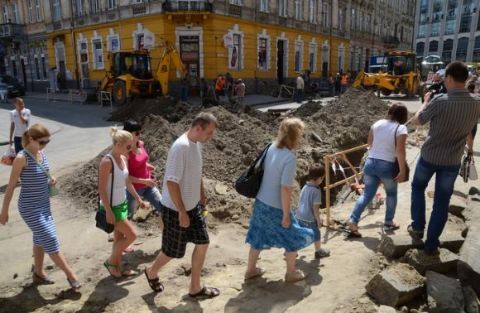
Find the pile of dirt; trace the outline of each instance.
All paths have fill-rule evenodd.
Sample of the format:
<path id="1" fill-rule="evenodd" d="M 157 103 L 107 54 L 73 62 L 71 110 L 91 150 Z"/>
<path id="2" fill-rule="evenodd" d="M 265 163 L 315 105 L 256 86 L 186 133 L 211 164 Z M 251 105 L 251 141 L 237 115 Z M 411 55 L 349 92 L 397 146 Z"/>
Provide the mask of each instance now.
<path id="1" fill-rule="evenodd" d="M 249 108 L 236 106 L 226 107 L 212 107 L 204 110 L 216 116 L 219 122 L 219 129 L 214 139 L 205 144 L 203 156 L 204 160 L 203 173 L 208 182 L 206 188 L 210 198 L 210 210 L 215 217 L 222 220 L 228 219 L 241 221 L 248 216 L 251 208 L 251 202 L 237 194 L 233 189 L 233 184 L 242 171 L 251 163 L 266 144 L 275 138 L 280 121 L 286 116 L 298 116 L 306 122 L 306 137 L 298 154 L 298 178 L 305 173 L 312 162 L 321 160 L 325 154 L 345 148 L 349 148 L 366 142 L 370 125 L 376 120 L 385 115 L 387 108 L 384 102 L 376 98 L 373 94 L 353 90 L 324 106 L 311 102 L 294 111 L 278 117 Z M 112 117 L 117 120 L 132 118 L 142 118 L 142 139 L 149 154 L 151 163 L 156 166 L 155 175 L 160 182 L 163 178 L 163 171 L 170 146 L 188 127 L 191 121 L 202 108 L 168 104 L 163 99 L 146 101 L 143 105 L 130 104 L 116 112 Z M 96 188 L 98 164 L 100 160 L 100 155 L 63 180 L 66 181 L 64 189 L 67 193 L 79 199 L 84 203 L 92 204 L 96 199 Z M 82 176 L 74 174 L 81 171 Z M 337 177 L 332 175 L 333 181 Z M 95 208 L 90 204 L 88 208 Z"/>

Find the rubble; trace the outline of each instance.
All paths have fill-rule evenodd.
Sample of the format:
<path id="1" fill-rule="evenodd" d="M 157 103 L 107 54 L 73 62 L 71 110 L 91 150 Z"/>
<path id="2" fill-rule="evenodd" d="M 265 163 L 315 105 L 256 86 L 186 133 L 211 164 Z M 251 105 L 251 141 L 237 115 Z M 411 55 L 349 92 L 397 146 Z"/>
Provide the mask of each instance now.
<path id="1" fill-rule="evenodd" d="M 380 304 L 391 306 L 395 307 L 410 302 L 423 293 L 424 289 L 424 279 L 411 265 L 399 263 L 392 266 L 374 276 L 366 286 L 367 293 L 375 299 Z"/>
<path id="2" fill-rule="evenodd" d="M 409 264 L 413 266 L 420 274 L 424 275 L 428 271 L 434 271 L 440 273 L 446 273 L 455 272 L 456 270 L 459 257 L 447 249 L 441 248 L 439 251 L 439 255 L 434 256 L 425 254 L 423 250 L 414 249 L 408 250 L 404 257 L 405 261 Z"/>
<path id="3" fill-rule="evenodd" d="M 472 287 L 467 285 L 462 287 L 465 303 L 465 312 L 468 313 L 480 313 L 480 304 L 479 300 Z"/>
<path id="4" fill-rule="evenodd" d="M 429 270 L 426 274 L 426 283 L 428 298 L 428 306 L 431 313 L 460 313 L 465 312 L 464 307 L 465 303 L 462 288 L 459 281 L 457 280 Z"/>

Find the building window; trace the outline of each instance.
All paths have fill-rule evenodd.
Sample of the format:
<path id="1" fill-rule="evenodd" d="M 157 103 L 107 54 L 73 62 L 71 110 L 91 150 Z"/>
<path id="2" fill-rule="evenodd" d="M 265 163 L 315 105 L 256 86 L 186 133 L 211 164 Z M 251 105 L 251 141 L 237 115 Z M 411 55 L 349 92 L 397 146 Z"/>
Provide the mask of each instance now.
<path id="1" fill-rule="evenodd" d="M 266 70 L 268 69 L 268 39 L 266 38 L 259 38 L 258 41 L 258 63 L 257 65 L 259 69 Z"/>
<path id="2" fill-rule="evenodd" d="M 295 0 L 295 19 L 299 20 L 303 19 L 303 10 L 302 1 L 304 0 Z"/>
<path id="3" fill-rule="evenodd" d="M 317 0 L 309 0 L 309 22 L 312 23 L 317 23 L 317 18 L 316 20 L 317 14 L 316 15 L 317 8 Z"/>
<path id="4" fill-rule="evenodd" d="M 229 56 L 228 60 L 230 69 L 239 70 L 243 69 L 242 68 L 241 60 L 242 54 L 242 38 L 240 34 L 233 34 L 232 37 L 232 44 L 229 48 Z"/>
<path id="5" fill-rule="evenodd" d="M 237 6 L 242 6 L 243 4 L 243 0 L 230 0 L 230 4 L 239 5 Z"/>
<path id="6" fill-rule="evenodd" d="M 344 54 L 344 48 L 343 44 L 338 47 L 338 72 L 344 72 Z"/>
<path id="7" fill-rule="evenodd" d="M 108 4 L 107 9 L 110 10 L 115 9 L 117 6 L 117 1 L 115 0 L 108 0 Z"/>
<path id="8" fill-rule="evenodd" d="M 84 15 L 84 7 L 83 0 L 75 0 L 75 14 L 78 18 L 79 17 Z"/>
<path id="9" fill-rule="evenodd" d="M 3 8 L 3 22 L 5 23 L 9 23 L 10 21 L 9 17 L 8 6 L 5 5 Z"/>
<path id="10" fill-rule="evenodd" d="M 468 45 L 469 39 L 465 37 L 458 39 L 458 44 L 456 54 L 456 60 L 459 61 L 466 61 L 466 58 L 468 49 Z"/>
<path id="11" fill-rule="evenodd" d="M 322 23 L 325 28 L 329 27 L 330 23 L 330 11 L 328 3 L 323 3 L 322 14 L 323 23 Z"/>
<path id="12" fill-rule="evenodd" d="M 263 12 L 268 13 L 269 11 L 269 0 L 261 0 L 260 3 L 260 11 Z"/>
<path id="13" fill-rule="evenodd" d="M 418 36 L 416 37 L 420 38 L 424 38 L 426 35 L 426 29 L 427 25 L 420 25 L 418 31 Z"/>
<path id="14" fill-rule="evenodd" d="M 475 39 L 473 53 L 473 57 L 472 61 L 475 62 L 480 62 L 480 36 L 479 36 L 475 37 Z"/>
<path id="15" fill-rule="evenodd" d="M 445 30 L 445 34 L 454 34 L 455 32 L 456 20 L 447 20 L 446 23 Z"/>
<path id="16" fill-rule="evenodd" d="M 460 27 L 459 32 L 461 33 L 470 32 L 470 28 L 472 17 L 471 15 L 462 15 L 460 23 Z"/>
<path id="17" fill-rule="evenodd" d="M 451 62 L 453 46 L 453 40 L 451 39 L 447 39 L 446 41 L 445 39 L 443 46 L 442 59 L 445 63 L 449 63 Z"/>
<path id="18" fill-rule="evenodd" d="M 13 21 L 11 22 L 16 23 L 20 23 L 18 8 L 17 3 L 14 3 L 12 6 Z"/>
<path id="19" fill-rule="evenodd" d="M 296 41 L 295 44 L 295 72 L 300 72 L 302 71 L 303 59 L 303 42 L 299 41 Z"/>
<path id="20" fill-rule="evenodd" d="M 431 36 L 438 36 L 440 33 L 440 23 L 435 23 L 433 24 L 432 25 L 431 32 Z"/>
<path id="21" fill-rule="evenodd" d="M 37 22 L 39 22 L 43 21 L 43 17 L 42 13 L 41 2 L 40 0 L 35 0 L 35 8 L 36 18 Z"/>
<path id="22" fill-rule="evenodd" d="M 120 39 L 118 34 L 114 34 L 116 35 L 109 35 L 107 38 L 107 44 L 108 42 L 107 48 L 109 52 L 116 52 L 120 51 Z"/>
<path id="23" fill-rule="evenodd" d="M 91 13 L 95 14 L 96 13 L 100 12 L 100 5 L 99 0 L 90 0 L 90 9 Z"/>
<path id="24" fill-rule="evenodd" d="M 356 12 L 354 8 L 352 8 L 351 11 L 351 18 L 350 29 L 355 29 L 356 21 Z"/>
<path id="25" fill-rule="evenodd" d="M 18 74 L 17 70 L 16 61 L 14 60 L 12 60 L 12 75 L 16 78 Z"/>
<path id="26" fill-rule="evenodd" d="M 53 11 L 53 20 L 55 21 L 59 21 L 62 19 L 62 15 L 61 4 L 60 0 L 53 0 L 53 5 L 52 3 Z"/>
<path id="27" fill-rule="evenodd" d="M 346 9 L 342 8 L 339 8 L 338 15 L 338 27 L 340 31 L 344 31 L 344 18 Z"/>
<path id="28" fill-rule="evenodd" d="M 100 39 L 94 39 L 93 41 L 92 39 L 92 43 L 93 59 L 94 57 L 93 64 L 93 68 L 96 69 L 104 69 L 104 60 L 103 53 L 102 40 Z"/>
<path id="29" fill-rule="evenodd" d="M 437 52 L 438 50 L 438 41 L 434 40 L 429 43 L 429 53 L 433 52 Z"/>
<path id="30" fill-rule="evenodd" d="M 317 65 L 317 44 L 315 43 L 310 43 L 309 48 L 309 69 L 311 73 L 312 73 L 316 72 L 317 68 L 316 63 Z"/>
<path id="31" fill-rule="evenodd" d="M 419 56 L 423 56 L 424 54 L 425 43 L 423 42 L 418 42 L 416 45 L 416 54 Z"/>
<path id="32" fill-rule="evenodd" d="M 31 23 L 35 22 L 34 5 L 34 0 L 29 0 L 28 3 L 28 11 L 29 19 L 30 23 Z"/>
<path id="33" fill-rule="evenodd" d="M 35 68 L 37 79 L 38 80 L 40 80 L 41 79 L 40 74 L 40 69 L 38 57 L 35 57 Z"/>
<path id="34" fill-rule="evenodd" d="M 283 17 L 287 17 L 288 7 L 288 0 L 279 0 L 279 16 Z"/>
<path id="35" fill-rule="evenodd" d="M 42 71 L 43 77 L 45 78 L 47 77 L 46 64 L 46 60 L 45 56 L 43 56 L 41 57 Z"/>

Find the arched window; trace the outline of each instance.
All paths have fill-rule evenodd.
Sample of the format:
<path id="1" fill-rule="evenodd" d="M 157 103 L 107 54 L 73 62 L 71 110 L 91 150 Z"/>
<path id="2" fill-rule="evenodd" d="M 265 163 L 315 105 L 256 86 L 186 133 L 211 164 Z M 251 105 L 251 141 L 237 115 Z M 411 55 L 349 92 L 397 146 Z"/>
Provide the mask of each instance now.
<path id="1" fill-rule="evenodd" d="M 429 43 L 429 53 L 433 52 L 437 52 L 438 50 L 438 41 L 434 40 Z"/>
<path id="2" fill-rule="evenodd" d="M 480 36 L 476 36 L 478 37 L 475 37 L 474 48 L 473 52 L 473 56 L 472 61 L 475 62 L 480 62 Z"/>
<path id="3" fill-rule="evenodd" d="M 424 52 L 425 44 L 424 42 L 418 42 L 416 46 L 416 52 L 418 56 L 423 56 Z"/>
<path id="4" fill-rule="evenodd" d="M 456 60 L 461 61 L 466 61 L 466 59 L 468 48 L 468 43 L 469 39 L 467 37 L 463 37 L 458 40 L 458 44 L 456 54 Z"/>
<path id="5" fill-rule="evenodd" d="M 442 60 L 447 63 L 450 63 L 452 58 L 453 42 L 453 40 L 452 39 L 449 39 L 445 40 L 443 45 Z"/>

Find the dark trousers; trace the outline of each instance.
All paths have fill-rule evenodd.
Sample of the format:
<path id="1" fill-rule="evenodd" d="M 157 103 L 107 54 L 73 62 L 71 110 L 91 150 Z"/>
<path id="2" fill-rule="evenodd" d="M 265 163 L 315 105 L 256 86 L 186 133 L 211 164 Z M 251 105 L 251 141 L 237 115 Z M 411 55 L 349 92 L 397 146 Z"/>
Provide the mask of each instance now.
<path id="1" fill-rule="evenodd" d="M 22 141 L 22 137 L 14 137 L 14 144 L 15 152 L 18 154 L 22 149 L 23 151 Z"/>

